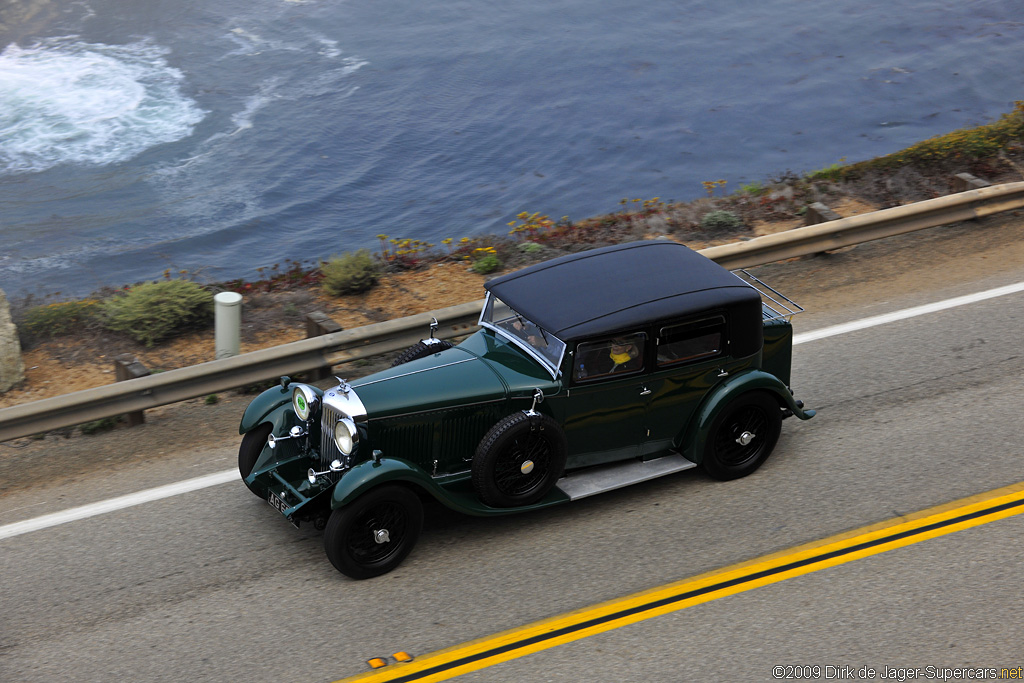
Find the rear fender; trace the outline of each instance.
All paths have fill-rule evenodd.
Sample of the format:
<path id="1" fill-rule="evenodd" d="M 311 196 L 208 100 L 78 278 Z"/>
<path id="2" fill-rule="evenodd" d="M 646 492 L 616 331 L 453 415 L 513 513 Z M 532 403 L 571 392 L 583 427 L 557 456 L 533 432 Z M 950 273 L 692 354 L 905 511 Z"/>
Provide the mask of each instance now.
<path id="1" fill-rule="evenodd" d="M 760 370 L 750 369 L 727 379 L 706 396 L 686 427 L 680 435 L 678 450 L 687 458 L 699 464 L 703 457 L 703 445 L 708 437 L 713 420 L 735 399 L 743 394 L 753 391 L 763 391 L 769 394 L 779 402 L 780 409 L 787 408 L 801 420 L 807 420 L 815 415 L 815 410 L 804 410 L 799 407 L 786 385 L 774 375 Z"/>

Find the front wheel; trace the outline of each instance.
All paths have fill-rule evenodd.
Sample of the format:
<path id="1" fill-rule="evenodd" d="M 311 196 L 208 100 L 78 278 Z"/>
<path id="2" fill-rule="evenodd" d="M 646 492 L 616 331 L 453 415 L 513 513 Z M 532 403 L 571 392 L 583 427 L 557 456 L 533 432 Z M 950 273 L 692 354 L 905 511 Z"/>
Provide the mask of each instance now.
<path id="1" fill-rule="evenodd" d="M 326 554 L 336 569 L 350 578 L 360 580 L 382 575 L 396 568 L 413 549 L 423 524 L 423 507 L 417 495 L 409 489 L 399 485 L 384 485 L 365 493 L 350 504 L 332 512 L 326 526 L 324 540 Z"/>
<path id="2" fill-rule="evenodd" d="M 762 392 L 754 392 L 738 397 L 714 420 L 705 443 L 702 467 L 713 479 L 730 480 L 745 476 L 753 472 L 768 458 L 775 446 L 780 435 L 782 414 L 779 404 L 770 396 Z"/>

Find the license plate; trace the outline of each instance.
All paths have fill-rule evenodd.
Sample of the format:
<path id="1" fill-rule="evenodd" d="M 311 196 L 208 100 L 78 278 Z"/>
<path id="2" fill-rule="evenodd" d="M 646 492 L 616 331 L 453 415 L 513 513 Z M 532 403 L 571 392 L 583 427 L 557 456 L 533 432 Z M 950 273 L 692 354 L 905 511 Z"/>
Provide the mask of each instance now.
<path id="1" fill-rule="evenodd" d="M 268 503 L 283 514 L 289 507 L 284 500 L 272 492 L 268 492 Z"/>

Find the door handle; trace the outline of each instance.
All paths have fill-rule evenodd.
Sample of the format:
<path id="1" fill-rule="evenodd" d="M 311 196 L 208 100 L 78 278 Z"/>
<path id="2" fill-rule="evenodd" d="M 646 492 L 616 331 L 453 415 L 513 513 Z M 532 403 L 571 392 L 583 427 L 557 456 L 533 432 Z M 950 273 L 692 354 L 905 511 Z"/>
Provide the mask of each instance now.
<path id="1" fill-rule="evenodd" d="M 643 388 L 642 386 L 642 391 L 640 392 L 640 396 L 644 396 L 648 395 L 652 393 L 650 389 L 645 386 Z"/>

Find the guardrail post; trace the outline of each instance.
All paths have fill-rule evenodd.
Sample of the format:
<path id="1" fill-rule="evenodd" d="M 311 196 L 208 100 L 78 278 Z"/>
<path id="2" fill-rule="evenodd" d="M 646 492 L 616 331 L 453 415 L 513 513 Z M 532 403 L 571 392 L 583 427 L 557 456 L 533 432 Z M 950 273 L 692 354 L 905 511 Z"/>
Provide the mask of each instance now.
<path id="1" fill-rule="evenodd" d="M 991 186 L 991 183 L 985 180 L 968 173 L 957 173 L 953 179 L 953 189 L 956 193 L 974 189 L 978 189 Z"/>
<path id="2" fill-rule="evenodd" d="M 343 327 L 324 313 L 319 311 L 315 311 L 307 314 L 305 318 L 306 322 L 306 337 L 311 338 L 344 330 Z M 310 371 L 310 381 L 316 381 L 327 378 L 332 376 L 332 365 L 325 365 Z"/>
<path id="3" fill-rule="evenodd" d="M 814 202 L 808 206 L 805 213 L 804 224 L 806 226 L 814 225 L 840 219 L 842 217 L 829 207 L 820 202 Z"/>
<path id="4" fill-rule="evenodd" d="M 131 354 L 126 353 L 115 356 L 115 373 L 116 381 L 122 381 L 151 375 L 149 370 Z M 138 410 L 124 415 L 129 427 L 141 425 L 145 422 L 144 411 Z"/>

